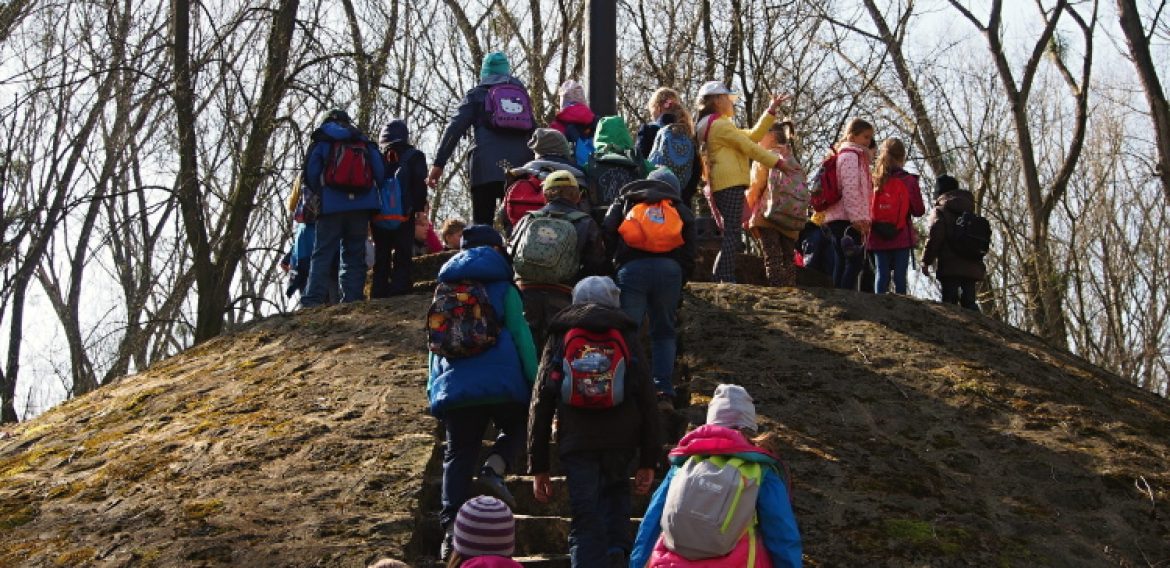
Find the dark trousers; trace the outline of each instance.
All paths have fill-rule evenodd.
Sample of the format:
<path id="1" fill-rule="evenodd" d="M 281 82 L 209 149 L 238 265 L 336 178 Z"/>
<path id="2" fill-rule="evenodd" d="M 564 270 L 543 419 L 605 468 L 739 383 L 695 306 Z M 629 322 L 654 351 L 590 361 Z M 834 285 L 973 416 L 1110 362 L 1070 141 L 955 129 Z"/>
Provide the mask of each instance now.
<path id="1" fill-rule="evenodd" d="M 966 278 L 946 277 L 940 277 L 939 279 L 942 286 L 942 299 L 943 303 L 962 305 L 962 307 L 976 311 L 981 311 L 976 300 L 977 294 L 978 281 L 973 279 Z"/>
<path id="2" fill-rule="evenodd" d="M 572 568 L 594 568 L 608 566 L 607 555 L 611 550 L 620 550 L 627 555 L 631 549 L 630 522 L 631 497 L 630 478 L 636 451 L 631 448 L 600 451 L 583 451 L 561 456 L 561 463 L 566 475 L 571 511 L 569 542 Z"/>
<path id="3" fill-rule="evenodd" d="M 866 260 L 866 254 L 864 250 L 864 242 L 856 242 L 855 245 L 858 249 L 855 254 L 847 255 L 842 245 L 842 240 L 851 224 L 849 221 L 841 220 L 828 223 L 829 228 L 833 236 L 834 249 L 837 257 L 833 277 L 835 286 L 840 289 L 858 290 L 858 279 Z M 850 232 L 851 238 L 860 239 L 855 232 Z"/>
<path id="4" fill-rule="evenodd" d="M 473 214 L 473 224 L 480 224 L 493 225 L 495 214 L 499 201 L 503 199 L 505 191 L 505 185 L 503 181 L 475 185 L 471 187 Z"/>
<path id="5" fill-rule="evenodd" d="M 759 240 L 763 256 L 768 285 L 773 287 L 790 286 L 796 286 L 796 268 L 793 261 L 795 245 L 795 241 L 779 231 L 764 227 L 759 227 L 752 230 L 755 237 Z"/>
<path id="6" fill-rule="evenodd" d="M 548 288 L 526 288 L 521 291 L 524 307 L 524 316 L 530 327 L 538 355 L 542 354 L 548 334 L 548 328 L 553 316 L 570 305 L 572 300 L 571 293 L 560 290 Z"/>
<path id="7" fill-rule="evenodd" d="M 517 453 L 525 445 L 528 410 L 526 405 L 514 403 L 499 404 L 463 407 L 449 410 L 443 420 L 446 431 L 446 442 L 444 454 L 440 523 L 444 529 L 452 526 L 459 509 L 471 496 L 473 477 L 477 469 L 484 433 L 490 421 L 500 431 L 490 452 L 502 457 L 507 465 L 514 463 Z"/>
<path id="8" fill-rule="evenodd" d="M 390 230 L 371 227 L 375 252 L 370 298 L 381 298 L 409 293 L 412 285 L 411 276 L 411 261 L 413 250 L 413 241 L 414 223 L 405 221 L 396 229 Z"/>

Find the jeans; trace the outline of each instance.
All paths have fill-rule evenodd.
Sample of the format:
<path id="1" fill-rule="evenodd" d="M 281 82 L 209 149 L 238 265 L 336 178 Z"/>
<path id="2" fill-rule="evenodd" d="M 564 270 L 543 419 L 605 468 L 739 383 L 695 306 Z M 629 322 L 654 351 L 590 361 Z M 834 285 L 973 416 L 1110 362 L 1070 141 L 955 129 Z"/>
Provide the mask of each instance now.
<path id="1" fill-rule="evenodd" d="M 505 190 L 505 185 L 503 181 L 482 184 L 471 187 L 471 192 L 473 212 L 473 224 L 484 224 L 489 226 L 493 224 L 498 201 L 504 198 Z"/>
<path id="2" fill-rule="evenodd" d="M 302 307 L 311 307 L 323 304 L 327 301 L 331 284 L 332 262 L 340 245 L 341 254 L 338 278 L 340 283 L 342 303 L 359 301 L 363 299 L 367 268 L 366 263 L 366 244 L 370 215 L 370 211 L 354 211 L 320 216 L 316 224 L 316 235 L 311 260 L 308 286 L 301 300 Z"/>
<path id="3" fill-rule="evenodd" d="M 572 298 L 570 293 L 559 290 L 544 288 L 529 288 L 521 290 L 524 308 L 524 315 L 530 327 L 538 356 L 543 353 L 548 334 L 548 328 L 554 316 L 572 303 Z"/>
<path id="4" fill-rule="evenodd" d="M 636 259 L 623 265 L 617 272 L 617 284 L 621 291 L 621 309 L 632 319 L 640 325 L 647 314 L 649 318 L 649 334 L 651 341 L 652 376 L 657 392 L 672 396 L 676 393 L 671 383 L 677 347 L 675 323 L 675 313 L 680 301 L 683 282 L 682 269 L 676 260 L 663 257 Z"/>
<path id="5" fill-rule="evenodd" d="M 715 260 L 713 271 L 713 282 L 735 283 L 735 272 L 736 256 L 741 245 L 742 219 L 745 203 L 744 186 L 735 186 L 713 193 L 713 200 L 723 220 L 723 234 L 720 250 Z"/>
<path id="6" fill-rule="evenodd" d="M 411 262 L 413 246 L 414 223 L 405 221 L 397 229 L 389 230 L 372 227 L 375 255 L 370 296 L 374 298 L 382 298 L 409 293 L 412 285 Z"/>
<path id="7" fill-rule="evenodd" d="M 875 292 L 879 294 L 884 294 L 888 292 L 891 280 L 891 273 L 896 293 L 903 295 L 907 293 L 907 275 L 910 262 L 911 249 L 905 247 L 904 249 L 884 250 L 873 251 L 876 262 Z"/>
<path id="8" fill-rule="evenodd" d="M 980 309 L 976 300 L 977 293 L 978 281 L 973 279 L 950 277 L 940 277 L 939 279 L 942 286 L 942 299 L 943 303 L 954 304 L 959 304 L 964 308 L 973 310 L 978 312 Z"/>
<path id="9" fill-rule="evenodd" d="M 840 289 L 858 290 L 858 278 L 865 260 L 864 242 L 857 242 L 861 239 L 855 231 L 849 231 L 850 238 L 855 239 L 854 246 L 858 249 L 851 255 L 847 254 L 842 245 L 842 240 L 851 225 L 849 221 L 841 220 L 828 223 L 829 228 L 833 236 L 833 242 L 837 260 L 835 264 L 833 277 L 835 286 Z"/>
<path id="10" fill-rule="evenodd" d="M 609 551 L 621 549 L 627 555 L 631 549 L 630 520 L 631 498 L 630 477 L 632 473 L 635 454 L 634 449 L 583 451 L 561 456 L 561 465 L 565 472 L 571 510 L 569 541 L 572 568 L 595 568 L 608 566 L 607 555 Z"/>
<path id="11" fill-rule="evenodd" d="M 525 445 L 528 413 L 527 405 L 513 403 L 503 404 L 472 406 L 448 410 L 443 421 L 446 429 L 446 442 L 444 451 L 440 523 L 444 529 L 451 527 L 461 506 L 471 497 L 471 485 L 478 466 L 484 433 L 489 421 L 500 431 L 490 452 L 503 458 L 506 464 L 513 463 L 519 450 Z"/>

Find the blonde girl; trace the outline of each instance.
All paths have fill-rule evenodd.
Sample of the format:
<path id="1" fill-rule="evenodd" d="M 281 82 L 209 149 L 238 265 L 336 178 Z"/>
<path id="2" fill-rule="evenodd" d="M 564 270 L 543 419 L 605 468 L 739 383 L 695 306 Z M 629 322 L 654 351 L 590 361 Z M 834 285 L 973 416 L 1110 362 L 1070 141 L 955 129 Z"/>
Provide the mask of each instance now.
<path id="1" fill-rule="evenodd" d="M 841 200 L 824 210 L 825 220 L 833 236 L 837 259 L 834 274 L 834 283 L 837 288 L 854 290 L 858 289 L 858 278 L 865 261 L 864 243 L 870 232 L 870 204 L 872 192 L 872 184 L 867 153 L 874 138 L 874 128 L 867 120 L 853 117 L 845 126 L 838 142 L 834 147 L 837 177 L 842 196 Z"/>
<path id="2" fill-rule="evenodd" d="M 892 277 L 896 293 L 907 294 L 907 273 L 915 237 L 913 224 L 909 219 L 924 215 L 925 209 L 917 176 L 904 171 L 907 154 L 906 146 L 900 139 L 892 138 L 881 143 L 872 178 L 874 192 L 871 207 L 871 217 L 874 221 L 866 247 L 874 256 L 876 262 L 875 293 L 882 294 L 888 292 Z M 884 214 L 879 208 L 890 212 Z"/>
<path id="3" fill-rule="evenodd" d="M 804 171 L 794 156 L 790 144 L 794 131 L 794 124 L 788 120 L 773 125 L 761 140 L 760 145 L 780 157 L 780 168 L 766 169 L 759 161 L 753 165 L 751 183 L 746 196 L 747 209 L 752 212 L 748 222 L 748 229 L 760 243 L 763 254 L 767 279 L 770 286 L 794 286 L 796 282 L 796 271 L 793 259 L 796 240 L 807 219 L 808 194 Z"/>
<path id="4" fill-rule="evenodd" d="M 757 144 L 775 121 L 778 108 L 789 99 L 786 95 L 774 96 L 767 110 L 750 130 L 738 129 L 731 119 L 734 115 L 734 102 L 737 95 L 717 80 L 702 85 L 697 106 L 696 141 L 701 155 L 704 175 L 711 192 L 714 206 L 725 221 L 720 251 L 714 264 L 713 277 L 714 282 L 735 282 L 735 256 L 741 240 L 741 223 L 745 202 L 745 193 L 750 181 L 750 163 L 754 160 L 771 169 L 782 163 L 779 156 L 766 150 Z"/>
<path id="5" fill-rule="evenodd" d="M 636 149 L 641 159 L 649 159 L 656 137 L 661 129 L 673 125 L 680 127 L 687 138 L 694 138 L 694 125 L 690 114 L 677 91 L 670 88 L 663 87 L 654 91 L 647 103 L 646 108 L 652 120 L 639 128 L 636 137 Z M 697 166 L 698 158 L 697 147 L 690 166 L 691 175 L 685 179 L 679 179 L 683 201 L 688 207 L 692 207 L 692 200 L 701 179 L 701 173 Z"/>

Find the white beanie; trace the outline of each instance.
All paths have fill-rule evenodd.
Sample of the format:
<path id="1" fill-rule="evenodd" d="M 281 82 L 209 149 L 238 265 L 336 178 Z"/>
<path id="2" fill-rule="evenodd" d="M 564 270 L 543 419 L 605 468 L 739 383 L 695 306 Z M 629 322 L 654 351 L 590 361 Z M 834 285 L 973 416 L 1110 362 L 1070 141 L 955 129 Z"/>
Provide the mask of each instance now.
<path id="1" fill-rule="evenodd" d="M 615 308 L 620 308 L 620 291 L 612 279 L 606 276 L 592 276 L 582 279 L 574 288 L 572 294 L 572 304 L 595 303 Z"/>
<path id="2" fill-rule="evenodd" d="M 710 425 L 716 425 L 728 428 L 755 432 L 757 429 L 755 408 L 751 397 L 744 388 L 738 385 L 726 384 L 719 384 L 715 390 L 713 398 L 709 404 L 706 423 Z"/>

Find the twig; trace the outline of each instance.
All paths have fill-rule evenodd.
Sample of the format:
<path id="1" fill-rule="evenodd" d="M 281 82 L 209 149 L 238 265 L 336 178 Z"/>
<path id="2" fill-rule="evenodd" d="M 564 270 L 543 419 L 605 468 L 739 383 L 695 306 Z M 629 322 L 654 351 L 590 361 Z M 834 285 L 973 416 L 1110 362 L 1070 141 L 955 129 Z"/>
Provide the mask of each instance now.
<path id="1" fill-rule="evenodd" d="M 1151 487 L 1143 476 L 1139 476 L 1134 482 L 1135 487 L 1146 496 L 1149 497 L 1151 504 L 1150 515 L 1152 519 L 1157 519 L 1156 503 L 1156 499 Z"/>

